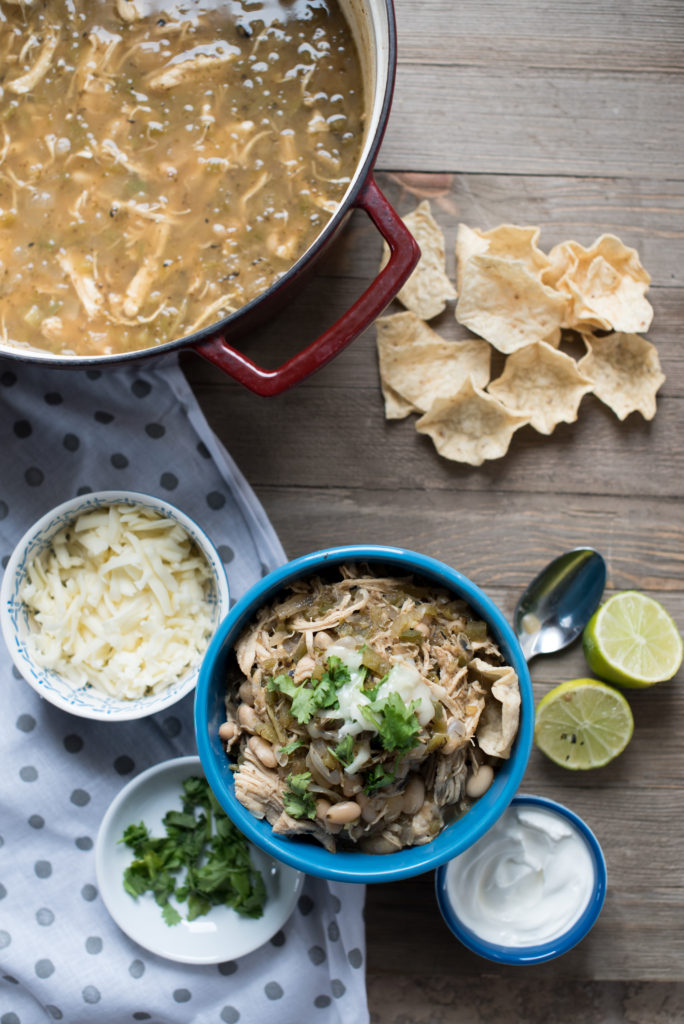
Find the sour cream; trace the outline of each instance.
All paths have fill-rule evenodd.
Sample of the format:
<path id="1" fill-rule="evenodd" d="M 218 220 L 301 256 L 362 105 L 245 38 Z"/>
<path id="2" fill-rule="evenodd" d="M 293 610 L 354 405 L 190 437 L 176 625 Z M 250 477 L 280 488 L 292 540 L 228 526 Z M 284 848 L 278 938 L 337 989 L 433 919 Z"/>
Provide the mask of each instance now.
<path id="1" fill-rule="evenodd" d="M 462 924 L 483 941 L 501 946 L 521 948 L 541 945 L 562 936 L 579 920 L 595 893 L 597 876 L 594 862 L 587 841 L 571 820 L 560 813 L 533 803 L 518 802 L 510 806 L 494 826 L 470 848 L 448 863 L 445 880 L 447 897 Z"/>

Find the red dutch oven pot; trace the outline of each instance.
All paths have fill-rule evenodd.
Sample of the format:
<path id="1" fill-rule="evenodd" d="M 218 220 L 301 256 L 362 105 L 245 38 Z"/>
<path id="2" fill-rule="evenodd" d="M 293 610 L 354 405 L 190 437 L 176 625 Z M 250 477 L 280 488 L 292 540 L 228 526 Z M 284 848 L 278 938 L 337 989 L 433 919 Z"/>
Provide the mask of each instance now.
<path id="1" fill-rule="evenodd" d="M 372 172 L 389 116 L 396 68 L 396 29 L 392 0 L 339 0 L 355 37 L 363 70 L 366 112 L 364 140 L 355 173 L 338 210 L 306 252 L 278 281 L 244 307 L 192 335 L 170 341 L 151 349 L 108 355 L 86 357 L 4 347 L 1 353 L 18 359 L 55 365 L 89 367 L 147 357 L 175 348 L 192 349 L 249 389 L 262 396 L 274 396 L 290 388 L 330 361 L 374 321 L 400 289 L 417 263 L 420 253 L 418 245 L 376 184 Z M 389 246 L 390 254 L 388 262 L 356 302 L 333 324 L 309 345 L 275 369 L 267 369 L 258 365 L 234 345 L 235 341 L 282 306 L 287 296 L 306 274 L 353 210 L 358 208 L 365 212 Z"/>

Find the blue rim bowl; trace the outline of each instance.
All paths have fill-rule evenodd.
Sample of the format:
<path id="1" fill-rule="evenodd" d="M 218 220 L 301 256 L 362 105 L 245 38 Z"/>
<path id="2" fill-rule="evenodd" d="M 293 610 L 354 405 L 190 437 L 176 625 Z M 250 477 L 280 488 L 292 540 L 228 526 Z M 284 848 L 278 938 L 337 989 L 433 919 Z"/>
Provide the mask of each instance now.
<path id="1" fill-rule="evenodd" d="M 435 886 L 438 905 L 445 922 L 453 934 L 471 951 L 491 961 L 509 965 L 530 965 L 552 960 L 566 953 L 581 941 L 596 923 L 604 902 L 607 888 L 607 872 L 605 859 L 598 840 L 583 820 L 566 807 L 550 799 L 531 795 L 519 795 L 513 799 L 512 806 L 538 807 L 556 813 L 568 820 L 585 840 L 594 870 L 594 885 L 587 904 L 579 918 L 564 933 L 549 941 L 535 945 L 513 947 L 496 944 L 482 939 L 462 922 L 447 893 L 447 878 L 448 864 L 441 865 L 435 874 Z"/>
<path id="2" fill-rule="evenodd" d="M 400 548 L 371 545 L 354 545 L 321 550 L 294 560 L 265 576 L 241 598 L 220 625 L 203 659 L 195 696 L 195 726 L 198 751 L 206 777 L 216 797 L 238 828 L 255 844 L 281 861 L 311 875 L 346 882 L 369 883 L 395 881 L 431 870 L 465 850 L 492 826 L 514 797 L 527 765 L 531 749 L 534 721 L 534 701 L 528 668 L 513 630 L 492 600 L 463 574 L 430 557 Z M 275 836 L 269 823 L 256 818 L 236 799 L 230 762 L 217 733 L 225 717 L 224 698 L 229 661 L 235 641 L 260 608 L 274 599 L 289 583 L 339 565 L 359 561 L 404 575 L 412 573 L 443 587 L 466 600 L 473 610 L 487 622 L 506 660 L 518 673 L 521 695 L 520 725 L 510 758 L 499 766 L 492 786 L 462 818 L 450 824 L 431 842 L 385 855 L 374 855 L 353 851 L 329 852 L 312 840 Z"/>

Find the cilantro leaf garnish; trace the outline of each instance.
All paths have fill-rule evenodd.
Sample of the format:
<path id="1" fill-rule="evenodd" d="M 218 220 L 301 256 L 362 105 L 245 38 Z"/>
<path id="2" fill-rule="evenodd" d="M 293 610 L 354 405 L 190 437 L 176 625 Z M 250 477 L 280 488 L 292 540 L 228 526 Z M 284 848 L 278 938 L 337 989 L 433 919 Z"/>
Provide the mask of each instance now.
<path id="1" fill-rule="evenodd" d="M 354 755 L 354 739 L 353 735 L 349 734 L 332 750 L 333 755 L 346 767 L 353 761 Z"/>
<path id="2" fill-rule="evenodd" d="M 297 688 L 292 700 L 291 707 L 291 712 L 293 716 L 300 724 L 304 724 L 308 723 L 318 707 L 315 691 L 304 685 L 302 685 Z"/>
<path id="3" fill-rule="evenodd" d="M 286 674 L 281 674 L 270 679 L 267 684 L 267 691 L 279 691 L 287 696 L 294 697 L 297 687 L 292 678 Z"/>
<path id="4" fill-rule="evenodd" d="M 381 718 L 378 730 L 381 742 L 385 750 L 404 753 L 416 746 L 419 742 L 418 737 L 420 726 L 415 711 L 418 702 L 412 701 L 408 707 L 399 694 L 393 691 L 381 701 L 377 701 L 372 704 L 373 709 L 381 712 Z"/>
<path id="5" fill-rule="evenodd" d="M 328 657 L 326 664 L 326 672 L 323 678 L 327 676 L 336 690 L 350 681 L 350 674 L 349 669 L 339 657 L 332 655 Z"/>
<path id="6" fill-rule="evenodd" d="M 165 835 L 154 837 L 143 823 L 128 825 L 120 841 L 132 849 L 135 858 L 123 873 L 123 888 L 135 899 L 149 891 L 161 909 L 163 919 L 169 927 L 178 924 L 183 917 L 170 901 L 172 897 L 178 902 L 187 902 L 187 920 L 206 914 L 215 905 L 232 906 L 241 916 L 262 917 L 266 891 L 261 874 L 252 867 L 248 843 L 224 812 L 204 779 L 191 777 L 183 782 L 182 811 L 170 808 L 163 820 Z"/>
<path id="7" fill-rule="evenodd" d="M 386 696 L 361 706 L 360 711 L 377 733 L 383 747 L 386 751 L 404 753 L 419 744 L 420 724 L 415 713 L 417 702 L 413 701 L 408 707 L 396 691 L 392 691 Z"/>
<path id="8" fill-rule="evenodd" d="M 308 786 L 311 780 L 311 771 L 297 774 L 289 774 L 287 778 L 288 788 L 283 793 L 283 801 L 285 810 L 291 817 L 299 819 L 306 817 L 312 820 L 316 817 L 315 797 L 308 790 Z"/>
<path id="9" fill-rule="evenodd" d="M 379 789 L 394 782 L 396 776 L 394 771 L 390 771 L 381 764 L 375 764 L 369 771 L 366 776 L 366 780 L 363 789 L 366 794 L 370 795 Z"/>
<path id="10" fill-rule="evenodd" d="M 318 709 L 335 709 L 339 707 L 337 690 L 350 680 L 349 670 L 339 657 L 332 656 L 327 659 L 327 667 L 320 679 L 306 679 L 298 686 L 289 675 L 281 674 L 269 680 L 266 687 L 270 691 L 278 691 L 291 698 L 291 713 L 300 724 L 307 724 Z"/>
<path id="11" fill-rule="evenodd" d="M 288 755 L 303 745 L 303 740 L 296 738 L 288 744 L 279 748 L 279 752 Z"/>

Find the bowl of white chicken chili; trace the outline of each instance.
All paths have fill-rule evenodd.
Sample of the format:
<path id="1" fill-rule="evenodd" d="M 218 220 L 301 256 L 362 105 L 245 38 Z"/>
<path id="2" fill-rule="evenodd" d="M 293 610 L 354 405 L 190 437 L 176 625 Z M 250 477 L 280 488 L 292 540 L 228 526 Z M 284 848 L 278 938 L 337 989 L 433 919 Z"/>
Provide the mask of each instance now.
<path id="1" fill-rule="evenodd" d="M 534 705 L 528 668 L 511 627 L 492 600 L 460 572 L 428 556 L 395 547 L 356 545 L 316 552 L 296 559 L 266 576 L 237 603 L 219 627 L 202 662 L 195 698 L 195 725 L 198 750 L 209 785 L 232 820 L 257 845 L 308 874 L 345 881 L 380 882 L 412 876 L 436 867 L 467 849 L 497 821 L 515 795 L 527 765 L 532 741 Z"/>
<path id="2" fill-rule="evenodd" d="M 418 248 L 405 226 L 378 190 L 370 174 L 389 112 L 397 57 L 392 0 L 193 0 L 177 5 L 162 0 L 44 0 L 39 4 L 5 3 L 0 51 L 0 268 L 0 352 L 19 359 L 73 365 L 118 361 L 185 343 L 254 390 L 267 395 L 285 389 L 326 362 L 375 318 L 401 286 L 418 259 Z M 264 319 L 325 246 L 354 206 L 364 209 L 392 249 L 392 259 L 355 306 L 314 342 L 276 371 L 258 367 L 231 343 L 258 319 Z"/>

